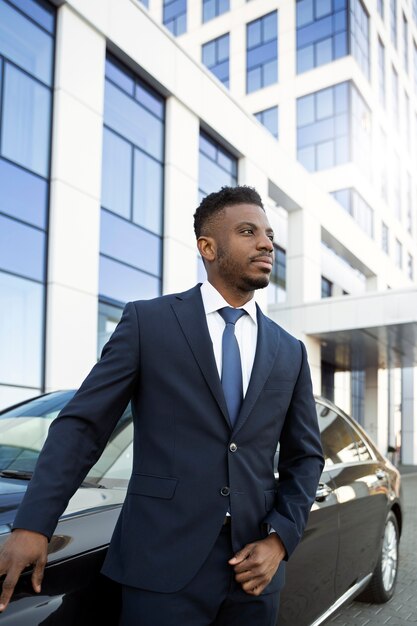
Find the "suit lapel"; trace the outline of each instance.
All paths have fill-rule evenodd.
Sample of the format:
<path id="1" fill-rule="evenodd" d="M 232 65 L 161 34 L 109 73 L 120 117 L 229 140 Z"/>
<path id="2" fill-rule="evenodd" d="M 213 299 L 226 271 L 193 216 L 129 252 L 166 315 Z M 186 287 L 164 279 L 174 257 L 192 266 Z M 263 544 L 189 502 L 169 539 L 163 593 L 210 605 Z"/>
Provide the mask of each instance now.
<path id="1" fill-rule="evenodd" d="M 256 352 L 249 385 L 238 417 L 235 426 L 233 433 L 234 434 L 242 427 L 251 412 L 266 381 L 274 363 L 277 355 L 280 339 L 279 331 L 274 323 L 265 316 L 257 306 L 258 334 Z"/>
<path id="2" fill-rule="evenodd" d="M 176 296 L 176 300 L 172 305 L 175 314 L 196 361 L 229 427 L 230 425 L 227 408 L 215 360 L 212 343 L 207 325 L 206 318 L 199 285 L 186 292 Z"/>

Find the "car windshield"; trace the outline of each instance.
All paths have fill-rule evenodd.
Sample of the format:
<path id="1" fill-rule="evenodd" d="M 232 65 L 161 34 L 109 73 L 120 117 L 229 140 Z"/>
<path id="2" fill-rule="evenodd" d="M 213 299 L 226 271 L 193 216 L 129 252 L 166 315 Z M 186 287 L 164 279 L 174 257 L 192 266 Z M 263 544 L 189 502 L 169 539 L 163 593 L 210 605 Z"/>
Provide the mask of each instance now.
<path id="1" fill-rule="evenodd" d="M 9 476 L 28 478 L 34 470 L 38 456 L 47 437 L 49 426 L 61 410 L 73 396 L 76 391 L 63 391 L 48 394 L 20 404 L 0 413 L 0 471 Z M 133 429 L 131 409 L 129 404 L 116 426 L 102 455 L 96 464 L 92 467 L 85 480 L 85 485 L 113 487 L 126 485 L 131 473 Z"/>

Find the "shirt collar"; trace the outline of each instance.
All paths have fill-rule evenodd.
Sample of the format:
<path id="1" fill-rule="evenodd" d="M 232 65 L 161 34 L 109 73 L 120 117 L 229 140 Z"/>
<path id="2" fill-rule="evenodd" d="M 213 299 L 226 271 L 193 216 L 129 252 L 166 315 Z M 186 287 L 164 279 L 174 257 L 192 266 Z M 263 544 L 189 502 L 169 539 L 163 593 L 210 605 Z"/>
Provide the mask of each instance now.
<path id="1" fill-rule="evenodd" d="M 222 308 L 230 305 L 208 280 L 205 280 L 201 286 L 201 294 L 204 308 L 206 315 L 217 311 Z M 253 321 L 257 326 L 257 313 L 255 300 L 253 298 L 243 306 L 238 308 L 243 308 Z"/>

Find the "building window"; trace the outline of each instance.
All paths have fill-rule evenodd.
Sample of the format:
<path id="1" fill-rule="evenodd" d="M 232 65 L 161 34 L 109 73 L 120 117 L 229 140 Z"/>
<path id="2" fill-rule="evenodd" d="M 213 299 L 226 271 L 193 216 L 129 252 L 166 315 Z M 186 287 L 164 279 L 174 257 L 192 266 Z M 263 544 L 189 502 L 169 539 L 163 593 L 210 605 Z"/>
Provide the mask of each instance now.
<path id="1" fill-rule="evenodd" d="M 203 22 L 206 22 L 230 10 L 230 4 L 229 0 L 203 0 Z"/>
<path id="2" fill-rule="evenodd" d="M 413 231 L 413 218 L 412 195 L 412 180 L 411 176 L 408 171 L 406 177 L 407 182 L 406 191 L 406 229 L 411 235 Z"/>
<path id="3" fill-rule="evenodd" d="M 353 83 L 350 83 L 351 87 L 351 129 L 352 161 L 366 174 L 370 177 L 371 171 L 371 113 L 369 108 Z"/>
<path id="4" fill-rule="evenodd" d="M 149 0 L 139 0 L 139 2 L 145 6 L 147 8 L 149 8 Z"/>
<path id="5" fill-rule="evenodd" d="M 380 173 L 379 171 L 380 181 L 380 193 L 383 200 L 388 201 L 388 179 L 387 156 L 387 136 L 384 130 L 380 126 L 379 141 L 380 139 L 379 150 L 379 154 L 380 156 L 379 161 Z"/>
<path id="6" fill-rule="evenodd" d="M 47 254 L 47 237 L 49 198 L 51 125 L 55 24 L 55 9 L 46 2 L 17 3 L 19 11 L 11 3 L 0 0 L 0 211 L 0 343 L 1 347 L 0 372 L 0 407 L 17 402 L 41 392 L 44 382 L 44 310 Z"/>
<path id="7" fill-rule="evenodd" d="M 409 63 L 408 40 L 408 22 L 403 12 L 402 16 L 403 22 L 403 62 L 405 71 L 408 73 L 409 67 Z"/>
<path id="8" fill-rule="evenodd" d="M 186 32 L 187 6 L 187 0 L 164 0 L 163 7 L 163 23 L 173 35 L 178 36 Z"/>
<path id="9" fill-rule="evenodd" d="M 413 257 L 409 252 L 407 255 L 407 273 L 408 277 L 412 280 L 414 280 L 414 261 Z"/>
<path id="10" fill-rule="evenodd" d="M 385 61 L 385 48 L 380 38 L 378 36 L 378 80 L 379 102 L 385 109 L 386 105 L 386 94 Z"/>
<path id="11" fill-rule="evenodd" d="M 414 40 L 413 43 L 413 51 L 414 79 L 414 90 L 417 95 L 417 44 Z"/>
<path id="12" fill-rule="evenodd" d="M 398 44 L 397 18 L 397 0 L 390 0 L 390 29 L 391 41 L 396 48 Z"/>
<path id="13" fill-rule="evenodd" d="M 394 126 L 399 131 L 399 93 L 398 74 L 395 69 L 393 65 L 391 67 L 391 114 Z"/>
<path id="14" fill-rule="evenodd" d="M 285 302 L 286 296 L 286 253 L 284 249 L 274 244 L 274 249 L 275 255 L 273 269 L 271 273 L 269 286 L 268 287 L 268 304 L 276 304 Z"/>
<path id="15" fill-rule="evenodd" d="M 395 151 L 392 155 L 391 171 L 392 170 L 390 177 L 391 185 L 391 204 L 394 211 L 394 214 L 398 221 L 401 221 L 401 180 L 400 159 L 397 153 Z"/>
<path id="16" fill-rule="evenodd" d="M 349 83 L 345 82 L 302 97 L 297 99 L 297 126 L 298 160 L 310 171 L 316 171 L 330 168 L 349 161 L 350 157 L 349 140 Z"/>
<path id="17" fill-rule="evenodd" d="M 279 127 L 278 108 L 279 107 L 276 106 L 260 111 L 254 114 L 257 120 L 267 128 L 272 135 L 278 139 Z"/>
<path id="18" fill-rule="evenodd" d="M 164 119 L 165 113 L 164 100 L 154 91 L 115 59 L 109 55 L 106 62 L 102 173 L 99 290 L 101 302 L 121 307 L 129 300 L 154 297 L 161 294 L 162 264 L 163 169 L 164 149 Z"/>
<path id="19" fill-rule="evenodd" d="M 378 12 L 381 17 L 382 20 L 384 20 L 384 0 L 377 0 L 377 8 Z"/>
<path id="20" fill-rule="evenodd" d="M 333 284 L 332 282 L 323 276 L 321 278 L 321 296 L 324 300 L 324 298 L 328 298 L 332 296 Z"/>
<path id="21" fill-rule="evenodd" d="M 200 132 L 199 155 L 199 195 L 200 201 L 207 194 L 217 191 L 223 186 L 235 186 L 237 183 L 237 158 L 203 131 Z"/>
<path id="22" fill-rule="evenodd" d="M 277 82 L 278 76 L 278 12 L 275 11 L 247 24 L 247 94 Z"/>
<path id="23" fill-rule="evenodd" d="M 387 254 L 389 254 L 389 230 L 387 225 L 383 222 L 382 221 L 381 230 L 381 246 L 383 251 Z"/>
<path id="24" fill-rule="evenodd" d="M 347 34 L 347 13 L 346 0 L 297 0 L 296 9 L 297 39 L 297 73 L 301 73 L 347 55 L 348 51 Z"/>
<path id="25" fill-rule="evenodd" d="M 350 214 L 360 227 L 369 237 L 374 238 L 374 213 L 371 207 L 363 198 L 355 188 L 348 188 L 332 192 L 332 194 L 342 207 Z"/>
<path id="26" fill-rule="evenodd" d="M 396 265 L 400 268 L 402 268 L 402 246 L 401 242 L 397 239 L 395 241 L 395 261 Z"/>
<path id="27" fill-rule="evenodd" d="M 229 87 L 229 35 L 228 33 L 202 45 L 202 63 L 227 87 Z"/>
<path id="28" fill-rule="evenodd" d="M 350 5 L 350 34 L 351 52 L 353 56 L 358 63 L 366 77 L 369 79 L 370 71 L 369 48 L 369 17 L 364 8 L 360 0 L 351 0 Z"/>

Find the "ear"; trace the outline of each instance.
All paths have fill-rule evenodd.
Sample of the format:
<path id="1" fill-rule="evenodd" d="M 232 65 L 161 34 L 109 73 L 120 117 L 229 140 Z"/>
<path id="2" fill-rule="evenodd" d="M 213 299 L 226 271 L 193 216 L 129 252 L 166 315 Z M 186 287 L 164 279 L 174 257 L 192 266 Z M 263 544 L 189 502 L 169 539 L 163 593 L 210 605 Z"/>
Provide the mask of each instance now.
<path id="1" fill-rule="evenodd" d="M 214 238 L 206 236 L 200 236 L 197 241 L 197 246 L 200 253 L 204 261 L 209 262 L 209 263 L 214 261 L 216 256 L 216 246 Z"/>

